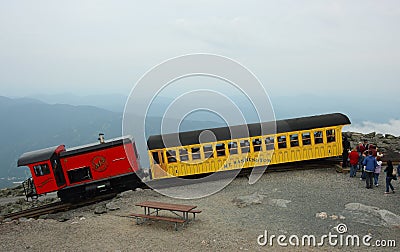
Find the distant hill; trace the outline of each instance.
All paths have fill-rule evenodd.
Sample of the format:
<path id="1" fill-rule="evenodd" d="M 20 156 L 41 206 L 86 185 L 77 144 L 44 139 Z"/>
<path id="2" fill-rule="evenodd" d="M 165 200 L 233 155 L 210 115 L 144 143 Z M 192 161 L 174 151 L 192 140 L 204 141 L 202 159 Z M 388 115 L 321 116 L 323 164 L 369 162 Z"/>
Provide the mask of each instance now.
<path id="1" fill-rule="evenodd" d="M 16 169 L 16 163 L 19 156 L 25 152 L 62 144 L 73 146 L 79 145 L 96 141 L 99 132 L 104 132 L 108 138 L 121 136 L 121 120 L 122 116 L 118 113 L 108 111 L 91 106 L 76 106 L 61 104 L 50 105 L 35 99 L 22 98 L 18 99 L 12 99 L 0 96 L 0 116 L 1 120 L 0 127 L 0 177 L 24 175 L 23 169 Z"/>

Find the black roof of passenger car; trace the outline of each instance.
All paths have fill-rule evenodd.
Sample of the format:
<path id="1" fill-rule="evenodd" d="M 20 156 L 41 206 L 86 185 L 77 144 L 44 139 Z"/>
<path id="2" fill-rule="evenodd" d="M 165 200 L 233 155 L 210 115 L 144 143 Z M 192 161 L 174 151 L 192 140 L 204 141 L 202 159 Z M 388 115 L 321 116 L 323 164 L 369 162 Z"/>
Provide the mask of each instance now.
<path id="1" fill-rule="evenodd" d="M 210 131 L 214 134 L 216 141 L 231 140 L 231 132 L 234 139 L 235 138 L 242 138 L 270 134 L 304 130 L 325 127 L 350 124 L 350 120 L 346 115 L 339 113 L 331 113 L 333 114 L 328 114 L 312 116 L 281 120 L 276 120 L 276 132 L 274 131 L 275 127 L 275 122 L 268 122 L 240 125 L 228 127 L 223 127 L 199 130 L 177 133 L 150 136 L 147 141 L 147 143 L 149 150 L 165 148 L 164 142 L 168 143 L 168 147 L 184 146 L 194 144 L 199 144 L 199 138 L 201 133 L 206 130 Z"/>

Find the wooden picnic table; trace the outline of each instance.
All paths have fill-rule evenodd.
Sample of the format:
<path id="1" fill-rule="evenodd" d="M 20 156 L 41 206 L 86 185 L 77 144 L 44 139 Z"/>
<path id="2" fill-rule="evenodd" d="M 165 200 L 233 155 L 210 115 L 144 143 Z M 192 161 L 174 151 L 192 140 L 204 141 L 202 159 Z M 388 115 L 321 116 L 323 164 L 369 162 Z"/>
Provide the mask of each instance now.
<path id="1" fill-rule="evenodd" d="M 199 211 L 194 209 L 198 206 L 188 205 L 176 204 L 161 202 L 149 201 L 145 201 L 134 205 L 144 208 L 144 214 L 132 214 L 136 219 L 138 224 L 138 218 L 147 219 L 151 219 L 169 221 L 175 223 L 175 228 L 177 231 L 177 223 L 181 223 L 184 224 L 189 222 L 189 213 L 193 213 L 193 220 L 196 213 L 201 213 L 200 209 Z M 171 212 L 177 216 L 178 218 L 159 216 L 159 212 L 162 210 L 166 210 Z"/>

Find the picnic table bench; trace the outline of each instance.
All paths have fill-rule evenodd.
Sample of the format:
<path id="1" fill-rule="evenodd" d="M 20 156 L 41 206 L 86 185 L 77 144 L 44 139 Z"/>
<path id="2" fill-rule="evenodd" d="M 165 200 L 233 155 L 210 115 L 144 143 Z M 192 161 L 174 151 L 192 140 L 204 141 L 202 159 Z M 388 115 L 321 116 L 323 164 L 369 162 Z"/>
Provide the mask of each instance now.
<path id="1" fill-rule="evenodd" d="M 177 230 L 177 224 L 180 223 L 185 224 L 189 223 L 189 213 L 193 213 L 193 221 L 196 213 L 201 213 L 201 210 L 194 209 L 198 206 L 166 203 L 165 202 L 145 201 L 135 205 L 144 208 L 144 214 L 134 213 L 130 215 L 136 218 L 136 223 L 139 224 L 139 219 L 143 219 L 143 222 L 149 219 L 167 221 L 175 223 L 175 230 Z M 159 216 L 159 212 L 163 210 L 170 211 L 178 217 Z"/>

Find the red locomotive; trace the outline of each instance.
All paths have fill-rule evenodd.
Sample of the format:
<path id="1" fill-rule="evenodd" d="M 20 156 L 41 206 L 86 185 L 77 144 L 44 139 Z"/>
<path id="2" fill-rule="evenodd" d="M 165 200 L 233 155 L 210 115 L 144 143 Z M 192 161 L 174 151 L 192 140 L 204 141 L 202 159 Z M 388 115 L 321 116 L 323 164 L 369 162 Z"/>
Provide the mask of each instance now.
<path id="1" fill-rule="evenodd" d="M 135 144 L 130 137 L 123 137 L 110 140 L 106 142 L 102 134 L 100 134 L 99 143 L 92 144 L 66 149 L 64 145 L 44 149 L 25 153 L 18 160 L 18 166 L 28 166 L 33 177 L 24 182 L 24 186 L 27 197 L 33 197 L 44 194 L 57 191 L 58 197 L 63 201 L 69 201 L 92 197 L 97 194 L 107 191 L 114 191 L 119 192 L 125 190 L 137 188 L 141 185 L 141 181 L 137 174 L 141 171 Z"/>

